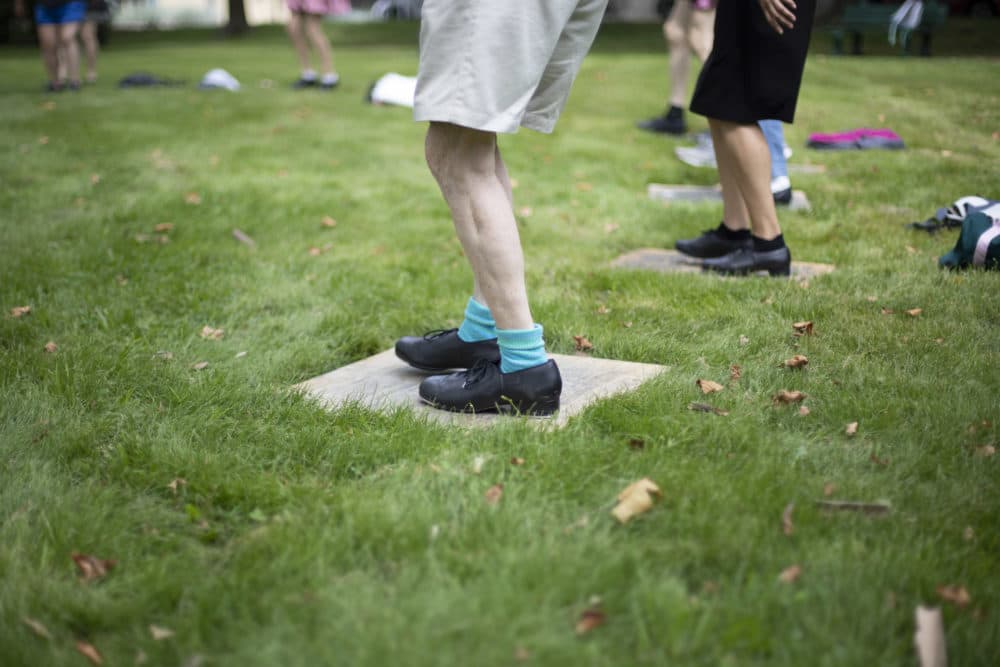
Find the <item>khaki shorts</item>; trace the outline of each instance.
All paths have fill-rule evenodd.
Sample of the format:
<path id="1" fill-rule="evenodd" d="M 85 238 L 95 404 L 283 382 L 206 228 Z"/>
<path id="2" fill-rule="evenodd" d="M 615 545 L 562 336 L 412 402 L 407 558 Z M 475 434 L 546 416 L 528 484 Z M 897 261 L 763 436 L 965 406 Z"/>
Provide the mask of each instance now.
<path id="1" fill-rule="evenodd" d="M 547 133 L 552 131 L 565 103 L 582 60 L 592 44 L 608 0 L 424 0 L 421 17 L 420 60 L 414 110 L 414 120 L 446 122 L 483 131 L 512 133 L 523 127 Z"/>

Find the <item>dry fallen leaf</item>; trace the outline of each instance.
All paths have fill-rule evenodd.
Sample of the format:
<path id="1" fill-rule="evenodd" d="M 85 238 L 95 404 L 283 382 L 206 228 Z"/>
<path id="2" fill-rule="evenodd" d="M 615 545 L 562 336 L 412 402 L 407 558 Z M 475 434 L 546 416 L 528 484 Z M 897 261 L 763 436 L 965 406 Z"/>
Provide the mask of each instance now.
<path id="1" fill-rule="evenodd" d="M 914 636 L 914 640 L 920 667 L 947 667 L 946 647 L 941 610 L 937 607 L 933 608 L 918 606 L 915 611 L 916 630 Z"/>
<path id="2" fill-rule="evenodd" d="M 803 321 L 799 322 L 792 323 L 793 330 L 795 331 L 795 335 L 812 335 L 814 331 L 814 326 L 812 321 Z"/>
<path id="3" fill-rule="evenodd" d="M 488 457 L 482 455 L 478 455 L 473 458 L 472 469 L 473 473 L 478 475 L 481 474 L 484 465 Z"/>
<path id="4" fill-rule="evenodd" d="M 975 538 L 975 534 L 974 530 L 971 526 L 967 526 L 963 531 L 963 539 L 966 541 L 973 541 Z"/>
<path id="5" fill-rule="evenodd" d="M 100 654 L 94 646 L 81 640 L 76 642 L 76 650 L 85 656 L 93 664 L 98 666 L 103 664 L 103 660 Z"/>
<path id="6" fill-rule="evenodd" d="M 44 349 L 45 353 L 54 353 L 58 350 L 58 346 L 54 341 L 50 341 L 45 344 Z"/>
<path id="7" fill-rule="evenodd" d="M 38 143 L 44 145 L 45 145 L 49 143 L 49 137 L 44 135 L 40 137 L 39 136 Z"/>
<path id="8" fill-rule="evenodd" d="M 46 639 L 51 639 L 51 635 L 46 627 L 41 622 L 29 617 L 22 617 L 22 622 L 30 628 L 36 636 Z"/>
<path id="9" fill-rule="evenodd" d="M 593 185 L 588 182 L 577 182 L 576 185 L 576 189 L 580 191 L 587 192 L 591 191 L 593 189 Z"/>
<path id="10" fill-rule="evenodd" d="M 331 228 L 336 227 L 337 223 L 335 219 L 330 216 L 324 216 L 321 221 L 321 227 Z"/>
<path id="11" fill-rule="evenodd" d="M 788 404 L 800 402 L 807 398 L 807 395 L 800 391 L 796 390 L 782 390 L 772 398 L 774 404 Z"/>
<path id="12" fill-rule="evenodd" d="M 593 345 L 585 336 L 579 335 L 573 335 L 575 343 L 576 350 L 584 352 L 589 351 L 593 349 Z"/>
<path id="13" fill-rule="evenodd" d="M 688 410 L 702 412 L 710 412 L 722 416 L 728 416 L 729 412 L 720 408 L 712 406 L 709 404 L 697 402 L 692 402 L 687 405 Z"/>
<path id="14" fill-rule="evenodd" d="M 194 370 L 198 371 L 203 370 L 209 366 L 209 361 L 201 361 L 193 364 L 191 367 Z"/>
<path id="15" fill-rule="evenodd" d="M 984 446 L 977 447 L 975 451 L 976 455 L 986 458 L 994 456 L 996 452 L 995 446 L 991 445 L 982 445 Z"/>
<path id="16" fill-rule="evenodd" d="M 195 192 L 189 192 L 185 194 L 184 199 L 185 202 L 192 205 L 199 205 L 202 200 L 201 196 Z"/>
<path id="17" fill-rule="evenodd" d="M 826 497 L 830 497 L 837 489 L 837 485 L 832 482 L 828 482 L 824 484 L 823 491 L 823 495 Z"/>
<path id="18" fill-rule="evenodd" d="M 525 464 L 525 459 L 520 457 L 512 457 L 510 461 L 511 465 L 517 466 L 521 466 Z"/>
<path id="19" fill-rule="evenodd" d="M 881 466 L 888 466 L 890 463 L 890 459 L 886 458 L 884 459 L 879 457 L 873 452 L 870 456 L 870 461 L 875 464 Z"/>
<path id="20" fill-rule="evenodd" d="M 620 225 L 617 223 L 608 223 L 604 225 L 604 230 L 606 234 L 610 234 L 620 229 Z"/>
<path id="21" fill-rule="evenodd" d="M 848 423 L 845 428 L 845 434 L 849 437 L 853 436 L 857 433 L 858 427 L 858 421 L 853 421 L 855 422 Z"/>
<path id="22" fill-rule="evenodd" d="M 799 579 L 802 573 L 802 568 L 798 565 L 792 565 L 781 572 L 779 576 L 779 580 L 784 583 L 793 583 Z"/>
<path id="23" fill-rule="evenodd" d="M 519 662 L 525 662 L 531 659 L 531 654 L 526 647 L 522 646 L 516 646 L 514 653 L 514 659 Z"/>
<path id="24" fill-rule="evenodd" d="M 173 354 L 169 351 L 161 350 L 154 353 L 153 358 L 159 360 L 168 361 L 173 359 Z"/>
<path id="25" fill-rule="evenodd" d="M 877 301 L 878 300 L 877 296 L 873 295 L 870 295 L 866 297 L 866 301 L 873 303 Z"/>
<path id="26" fill-rule="evenodd" d="M 113 560 L 102 559 L 89 555 L 73 552 L 70 556 L 77 566 L 82 580 L 87 582 L 104 578 L 112 568 L 116 565 L 117 561 Z"/>
<path id="27" fill-rule="evenodd" d="M 645 445 L 644 439 L 640 438 L 629 438 L 628 445 L 630 449 L 636 450 L 640 450 L 644 449 Z"/>
<path id="28" fill-rule="evenodd" d="M 936 592 L 940 598 L 955 605 L 960 608 L 965 608 L 971 602 L 971 598 L 968 592 L 964 586 L 948 585 L 941 585 L 936 588 Z"/>
<path id="29" fill-rule="evenodd" d="M 894 314 L 895 311 L 891 309 L 885 307 L 881 307 L 881 314 L 884 315 L 890 315 Z"/>
<path id="30" fill-rule="evenodd" d="M 622 323 L 622 324 L 624 328 L 630 328 L 633 326 L 633 322 L 631 321 L 626 321 Z"/>
<path id="31" fill-rule="evenodd" d="M 725 388 L 720 384 L 711 380 L 701 379 L 696 380 L 696 384 L 701 390 L 703 394 L 708 394 L 722 391 Z"/>
<path id="32" fill-rule="evenodd" d="M 796 354 L 792 358 L 785 360 L 782 364 L 783 367 L 792 368 L 800 368 L 805 367 L 808 363 L 808 359 L 805 355 Z"/>
<path id="33" fill-rule="evenodd" d="M 575 631 L 578 636 L 583 636 L 606 622 L 606 616 L 600 608 L 596 607 L 591 607 L 582 612 L 575 626 Z"/>
<path id="34" fill-rule="evenodd" d="M 224 329 L 220 328 L 216 328 L 206 325 L 200 330 L 200 337 L 207 340 L 220 340 L 224 334 Z"/>
<path id="35" fill-rule="evenodd" d="M 13 307 L 10 311 L 11 316 L 14 318 L 19 318 L 23 316 L 31 313 L 31 306 L 20 306 L 18 307 Z"/>
<path id="36" fill-rule="evenodd" d="M 490 505 L 497 505 L 501 500 L 503 493 L 503 484 L 495 484 L 486 491 L 484 495 L 486 502 Z"/>
<path id="37" fill-rule="evenodd" d="M 128 278 L 120 274 L 117 274 L 115 279 L 118 285 L 120 286 L 124 286 L 128 284 Z"/>
<path id="38" fill-rule="evenodd" d="M 912 317 L 917 317 L 922 313 L 922 309 L 920 308 L 912 308 L 914 309 L 905 310 L 906 314 Z"/>
<path id="39" fill-rule="evenodd" d="M 732 364 L 730 368 L 730 380 L 733 382 L 739 381 L 742 375 L 741 367 L 736 364 Z"/>
<path id="40" fill-rule="evenodd" d="M 174 229 L 174 224 L 170 222 L 164 222 L 158 224 L 154 226 L 154 231 L 158 233 L 168 233 Z"/>
<path id="41" fill-rule="evenodd" d="M 621 523 L 626 523 L 635 516 L 649 510 L 654 505 L 654 497 L 662 497 L 662 492 L 654 482 L 648 478 L 643 478 L 625 488 L 617 497 L 618 503 L 611 513 Z"/>
<path id="42" fill-rule="evenodd" d="M 750 340 L 747 336 L 743 335 L 742 334 L 739 338 L 738 342 L 741 347 L 746 345 L 749 344 Z"/>
<path id="43" fill-rule="evenodd" d="M 232 233 L 233 237 L 240 242 L 250 247 L 256 247 L 256 242 L 244 232 L 238 228 L 233 228 Z"/>
<path id="44" fill-rule="evenodd" d="M 92 173 L 90 177 L 90 182 L 92 185 L 96 185 L 100 183 L 101 179 L 100 175 L 96 173 Z"/>
<path id="45" fill-rule="evenodd" d="M 605 304 L 600 304 L 596 310 L 597 314 L 605 315 L 611 312 L 607 307 Z"/>
<path id="46" fill-rule="evenodd" d="M 810 414 L 810 409 L 806 406 L 802 405 L 804 406 L 800 406 L 798 413 L 801 416 L 806 416 Z"/>
<path id="47" fill-rule="evenodd" d="M 528 206 L 523 206 L 518 209 L 518 215 L 523 218 L 527 218 L 533 216 L 533 211 L 532 207 Z"/>
<path id="48" fill-rule="evenodd" d="M 176 478 L 166 485 L 176 496 L 179 487 L 186 486 L 187 482 L 184 478 Z"/>
<path id="49" fill-rule="evenodd" d="M 151 624 L 149 627 L 150 634 L 154 641 L 161 641 L 173 637 L 176 633 L 171 629 Z"/>
<path id="50" fill-rule="evenodd" d="M 794 531 L 794 526 L 792 516 L 795 507 L 794 503 L 789 503 L 785 508 L 782 514 L 782 525 L 783 533 L 787 536 L 791 536 Z"/>

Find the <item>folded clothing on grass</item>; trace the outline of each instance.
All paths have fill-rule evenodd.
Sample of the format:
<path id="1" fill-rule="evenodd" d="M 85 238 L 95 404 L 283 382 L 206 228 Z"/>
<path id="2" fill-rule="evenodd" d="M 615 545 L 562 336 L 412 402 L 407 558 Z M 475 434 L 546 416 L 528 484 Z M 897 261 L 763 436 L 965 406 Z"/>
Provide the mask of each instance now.
<path id="1" fill-rule="evenodd" d="M 903 140 L 893 130 L 885 128 L 880 129 L 861 128 L 835 133 L 816 133 L 810 134 L 807 143 L 807 147 L 816 149 L 831 150 L 885 149 L 899 150 L 904 148 Z"/>

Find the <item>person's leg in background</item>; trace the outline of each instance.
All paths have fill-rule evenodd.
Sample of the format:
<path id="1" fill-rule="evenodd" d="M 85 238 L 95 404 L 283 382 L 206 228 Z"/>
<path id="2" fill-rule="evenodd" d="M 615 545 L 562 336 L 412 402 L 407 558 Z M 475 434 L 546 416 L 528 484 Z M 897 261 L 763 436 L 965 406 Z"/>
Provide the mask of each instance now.
<path id="1" fill-rule="evenodd" d="M 322 73 L 319 82 L 320 87 L 324 89 L 331 89 L 339 85 L 339 75 L 334 71 L 331 45 L 322 25 L 323 17 L 320 13 L 305 15 L 305 32 L 314 51 L 317 55 Z"/>
<path id="2" fill-rule="evenodd" d="M 296 88 L 310 87 L 317 84 L 317 73 L 310 67 L 309 47 L 305 30 L 305 23 L 306 15 L 302 13 L 299 0 L 289 0 L 288 4 L 289 10 L 289 16 L 286 26 L 286 31 L 292 43 L 300 65 L 300 77 L 292 86 Z"/>
<path id="3" fill-rule="evenodd" d="M 767 142 L 771 160 L 771 189 L 775 204 L 786 205 L 791 202 L 792 192 L 785 154 L 785 143 L 782 123 L 777 120 L 761 120 L 759 124 Z"/>
<path id="4" fill-rule="evenodd" d="M 66 86 L 71 90 L 78 90 L 81 84 L 80 73 L 79 47 L 78 38 L 81 20 L 70 20 L 58 25 L 58 47 L 57 52 L 63 56 L 64 60 Z M 70 5 L 80 5 L 79 15 L 83 15 L 83 2 L 70 3 Z"/>
<path id="5" fill-rule="evenodd" d="M 84 21 L 80 29 L 80 36 L 84 51 L 86 62 L 86 76 L 85 81 L 88 83 L 95 83 L 97 79 L 97 59 L 99 51 L 99 45 L 97 31 L 97 21 L 89 19 Z"/>
<path id="6" fill-rule="evenodd" d="M 655 132 L 677 135 L 685 134 L 687 128 L 684 119 L 684 110 L 686 106 L 690 73 L 691 51 L 688 34 L 692 18 L 693 6 L 691 0 L 675 0 L 667 19 L 663 25 L 663 34 L 668 47 L 668 56 L 670 80 L 670 91 L 667 110 L 664 115 L 636 123 L 639 128 Z"/>
<path id="7" fill-rule="evenodd" d="M 59 68 L 59 24 L 37 22 L 37 31 L 43 64 L 49 80 L 48 89 L 54 92 L 62 89 Z"/>

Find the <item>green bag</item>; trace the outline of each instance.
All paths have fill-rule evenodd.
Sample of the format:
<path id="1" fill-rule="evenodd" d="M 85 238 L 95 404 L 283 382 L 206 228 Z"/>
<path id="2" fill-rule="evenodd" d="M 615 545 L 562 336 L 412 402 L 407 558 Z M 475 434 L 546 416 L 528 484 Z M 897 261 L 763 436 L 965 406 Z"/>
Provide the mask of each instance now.
<path id="1" fill-rule="evenodd" d="M 963 218 L 959 237 L 953 250 L 939 258 L 939 266 L 949 268 L 966 268 L 970 266 L 996 270 L 1000 270 L 1000 202 L 993 201 L 987 206 L 970 212 Z"/>

